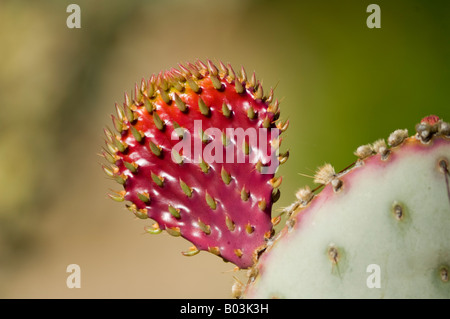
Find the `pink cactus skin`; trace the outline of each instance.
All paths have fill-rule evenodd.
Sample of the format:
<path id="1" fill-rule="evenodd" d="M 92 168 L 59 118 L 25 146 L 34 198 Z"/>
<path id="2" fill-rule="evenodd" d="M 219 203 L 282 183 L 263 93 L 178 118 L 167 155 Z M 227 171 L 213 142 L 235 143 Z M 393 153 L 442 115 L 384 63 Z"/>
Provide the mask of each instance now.
<path id="1" fill-rule="evenodd" d="M 126 95 L 123 109 L 117 106 L 118 115 L 112 119 L 119 135 L 107 131 L 107 156 L 112 165 L 103 169 L 124 186 L 124 191 L 110 196 L 119 201 L 127 200 L 133 204 L 127 206 L 140 218 L 150 218 L 157 222 L 148 231 L 156 234 L 165 229 L 172 235 L 184 237 L 195 245 L 184 255 L 193 255 L 202 249 L 214 253 L 242 268 L 248 268 L 254 263 L 256 251 L 272 236 L 271 208 L 273 203 L 279 196 L 278 188 L 282 180 L 274 176 L 275 171 L 262 174 L 261 169 L 273 163 L 278 164 L 278 146 L 272 137 L 280 134 L 286 127 L 285 123 L 277 128 L 275 122 L 279 116 L 278 101 L 273 100 L 273 92 L 264 97 L 261 84 L 253 77 L 248 80 L 243 70 L 238 77 L 232 68 L 221 63 L 219 69 L 210 60 L 206 65 L 199 61 L 196 65 L 191 64 L 154 76 L 147 82 L 143 80 L 140 87 L 136 87 L 133 101 Z M 201 165 L 199 159 L 186 157 L 183 150 L 178 153 L 179 164 L 172 159 L 172 150 L 180 141 L 176 136 L 175 128 L 181 128 L 189 133 L 192 154 L 197 144 L 201 146 L 202 154 L 211 154 L 211 146 L 220 144 L 223 151 L 225 163 L 204 159 Z M 203 136 L 193 128 L 195 120 L 200 121 L 204 134 L 210 128 L 216 128 L 225 133 L 227 128 L 247 130 L 252 129 L 259 134 L 261 129 L 268 131 L 261 144 L 245 145 L 235 136 L 230 136 L 227 142 L 222 136 Z M 232 147 L 235 158 L 230 162 L 225 157 Z M 238 155 L 245 159 L 244 163 L 237 163 Z M 286 160 L 287 155 L 279 159 Z"/>

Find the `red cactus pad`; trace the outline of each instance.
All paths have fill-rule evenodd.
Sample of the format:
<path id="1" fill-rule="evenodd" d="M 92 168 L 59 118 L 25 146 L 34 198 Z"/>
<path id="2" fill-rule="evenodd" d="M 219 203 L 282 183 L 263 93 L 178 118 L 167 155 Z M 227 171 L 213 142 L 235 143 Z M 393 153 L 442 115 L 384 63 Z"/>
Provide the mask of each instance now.
<path id="1" fill-rule="evenodd" d="M 128 208 L 139 218 L 150 218 L 157 222 L 147 231 L 155 233 L 165 230 L 171 235 L 184 237 L 195 245 L 186 255 L 193 255 L 202 249 L 214 253 L 242 268 L 248 268 L 254 263 L 257 252 L 272 235 L 271 209 L 273 202 L 278 200 L 281 178 L 275 177 L 276 168 L 287 159 L 288 154 L 279 154 L 280 133 L 287 128 L 287 123 L 275 123 L 279 116 L 278 101 L 273 100 L 273 90 L 267 97 L 254 75 L 248 80 L 243 69 L 238 76 L 230 66 L 222 63 L 217 67 L 210 61 L 205 64 L 199 61 L 195 64 L 187 64 L 142 81 L 140 86 L 136 85 L 133 100 L 126 94 L 123 108 L 116 105 L 117 117 L 113 117 L 113 123 L 118 135 L 106 129 L 107 148 L 102 154 L 112 164 L 103 167 L 105 172 L 123 186 L 124 190 L 109 196 L 118 201 L 129 201 Z"/>

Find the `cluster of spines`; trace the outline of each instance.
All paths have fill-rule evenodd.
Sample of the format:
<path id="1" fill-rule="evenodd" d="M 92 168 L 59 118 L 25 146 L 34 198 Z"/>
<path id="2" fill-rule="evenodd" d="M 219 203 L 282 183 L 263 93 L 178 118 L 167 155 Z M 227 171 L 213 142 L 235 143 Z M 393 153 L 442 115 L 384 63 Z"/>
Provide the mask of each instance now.
<path id="1" fill-rule="evenodd" d="M 179 65 L 181 71 L 174 68 L 164 73 L 160 72 L 157 76 L 153 75 L 147 83 L 143 78 L 140 85 L 135 84 L 134 93 L 134 98 L 130 99 L 129 95 L 125 93 L 125 101 L 122 108 L 116 102 L 115 106 L 117 117 L 112 115 L 113 126 L 120 135 L 128 129 L 139 144 L 145 139 L 144 133 L 137 130 L 134 125 L 139 116 L 135 112 L 137 107 L 145 106 L 146 110 L 152 115 L 155 126 L 162 132 L 166 124 L 160 117 L 153 102 L 158 96 L 168 105 L 174 103 L 181 112 L 186 113 L 189 106 L 184 103 L 175 91 L 171 97 L 169 93 L 172 88 L 179 92 L 184 92 L 187 85 L 194 93 L 200 93 L 201 89 L 196 81 L 203 78 L 208 72 L 214 87 L 218 90 L 222 89 L 221 79 L 225 79 L 230 83 L 234 84 L 236 92 L 242 94 L 246 88 L 255 98 L 269 103 L 267 111 L 275 114 L 270 122 L 267 117 L 263 122 L 263 127 L 268 128 L 278 119 L 280 113 L 278 100 L 273 100 L 273 88 L 268 96 L 264 95 L 261 83 L 256 80 L 255 72 L 248 80 L 244 67 L 241 68 L 241 73 L 237 75 L 229 63 L 226 67 L 221 61 L 218 69 L 209 59 L 206 64 L 198 60 L 196 64 L 188 63 Z M 117 169 L 115 165 L 118 159 L 117 152 L 126 153 L 127 145 L 121 139 L 119 135 L 114 134 L 111 129 L 105 128 L 105 132 L 107 149 L 103 150 L 102 155 L 112 166 L 102 166 L 107 176 L 114 177 L 121 185 L 126 180 L 126 176 L 115 176 Z M 156 157 L 162 157 L 163 147 L 149 140 L 149 148 Z M 198 106 L 199 112 L 205 116 L 210 116 L 210 109 L 200 97 Z M 226 117 L 231 117 L 232 111 L 225 102 L 222 106 L 222 114 Z M 285 131 L 289 124 L 288 120 L 284 122 L 279 121 L 276 126 L 281 131 Z M 135 172 L 138 167 L 137 163 L 123 163 L 131 172 Z M 256 116 L 256 112 L 250 107 L 248 111 L 248 117 L 253 120 Z M 279 156 L 280 163 L 284 163 L 289 155 L 289 151 Z M 199 164 L 204 172 L 208 169 L 208 163 L 203 162 Z M 177 122 L 173 122 L 173 129 L 181 129 Z M 182 159 L 180 154 L 174 154 L 181 164 Z M 155 175 L 157 185 L 163 182 Z M 248 150 L 248 144 L 244 146 Z"/>
<path id="2" fill-rule="evenodd" d="M 450 137 L 450 124 L 444 121 L 437 116 L 431 115 L 422 119 L 420 123 L 416 125 L 415 130 L 416 128 L 416 138 L 420 140 L 423 143 L 427 143 L 435 136 L 443 136 Z"/>
<path id="3" fill-rule="evenodd" d="M 280 113 L 278 100 L 274 100 L 272 88 L 266 96 L 261 83 L 256 78 L 255 72 L 248 78 L 244 67 L 237 74 L 230 64 L 226 65 L 221 62 L 217 68 L 209 59 L 206 64 L 200 61 L 194 64 L 179 65 L 180 70 L 175 69 L 156 75 L 152 75 L 149 81 L 142 80 L 139 87 L 136 83 L 132 99 L 126 92 L 123 106 L 115 105 L 117 116 L 112 116 L 113 125 L 118 135 L 108 128 L 105 129 L 106 147 L 101 154 L 110 164 L 102 166 L 105 173 L 120 184 L 125 185 L 128 176 L 139 170 L 139 163 L 131 161 L 125 161 L 119 153 L 126 154 L 129 146 L 121 137 L 128 134 L 134 137 L 134 142 L 146 145 L 153 155 L 160 158 L 169 155 L 179 164 L 183 163 L 184 157 L 175 151 L 166 149 L 163 145 L 159 145 L 135 126 L 139 118 L 137 110 L 143 107 L 150 114 L 157 129 L 163 132 L 169 124 L 174 129 L 184 129 L 176 122 L 162 119 L 158 113 L 158 104 L 154 100 L 161 99 L 165 104 L 176 106 L 181 113 L 188 113 L 191 108 L 197 109 L 203 116 L 210 117 L 212 111 L 202 98 L 198 97 L 198 105 L 189 105 L 182 100 L 179 95 L 187 90 L 200 94 L 202 89 L 197 81 L 207 76 L 216 90 L 221 91 L 223 87 L 222 81 L 226 81 L 233 85 L 237 94 L 251 94 L 254 100 L 266 103 L 268 113 L 272 113 L 272 117 L 266 116 L 261 122 L 262 127 L 269 128 L 274 126 L 282 132 L 288 128 L 289 121 L 278 121 Z M 271 199 L 273 204 L 281 197 L 279 189 L 282 177 L 274 177 L 269 181 L 273 189 Z M 146 208 L 139 208 L 134 203 L 126 206 L 139 218 L 144 219 L 148 217 Z M 223 117 L 229 118 L 233 116 L 233 109 L 224 102 L 220 111 Z M 116 191 L 108 196 L 116 201 L 125 201 L 126 191 Z M 151 203 L 151 195 L 147 192 L 137 193 L 138 199 L 147 205 Z M 164 177 L 152 172 L 151 176 L 154 183 L 161 188 L 164 184 Z M 180 187 L 186 196 L 190 197 L 193 191 L 183 180 L 179 179 Z M 216 207 L 215 199 L 206 192 L 205 201 L 213 211 Z M 229 184 L 232 177 L 222 166 L 221 177 L 225 184 Z M 162 232 L 159 225 L 156 221 L 152 226 L 145 229 L 150 233 L 155 234 Z M 181 236 L 179 227 L 165 227 L 166 232 L 174 236 Z M 250 106 L 247 111 L 247 115 L 250 120 L 258 119 L 257 111 Z M 198 219 L 198 226 L 205 234 L 209 234 L 211 227 Z M 180 210 L 169 205 L 168 210 L 176 219 L 180 218 Z M 289 156 L 289 151 L 278 155 L 279 164 L 285 163 Z M 241 191 L 241 199 L 246 202 L 250 195 L 244 186 Z M 209 165 L 202 160 L 198 165 L 204 173 L 208 173 Z M 194 245 L 183 255 L 190 256 L 199 252 Z M 264 211 L 268 205 L 263 198 L 258 204 L 259 210 Z M 229 230 L 235 229 L 233 222 L 227 215 L 226 224 Z M 281 142 L 281 138 L 271 142 L 273 147 L 278 150 Z M 210 247 L 210 252 L 220 255 L 219 247 Z M 246 141 L 243 146 L 244 151 L 247 156 L 250 147 Z M 255 170 L 261 171 L 263 164 L 259 161 L 255 166 Z M 245 228 L 249 234 L 253 232 L 253 227 L 249 223 Z M 124 170 L 119 170 L 119 165 L 123 165 L 130 174 L 124 174 Z M 268 240 L 273 234 L 272 230 L 265 235 Z M 236 256 L 240 257 L 243 251 L 235 250 Z M 227 138 L 224 133 L 223 144 L 227 145 Z M 207 135 L 203 141 L 208 142 Z M 170 151 L 171 154 L 163 154 Z"/>
<path id="4" fill-rule="evenodd" d="M 181 100 L 177 92 L 184 92 L 187 85 L 194 93 L 200 93 L 201 87 L 195 82 L 208 74 L 214 87 L 218 90 L 223 90 L 221 79 L 233 84 L 237 93 L 242 94 L 246 89 L 255 99 L 268 103 L 267 112 L 273 113 L 272 119 L 265 117 L 262 123 L 264 128 L 270 128 L 273 122 L 277 121 L 280 114 L 279 101 L 273 99 L 273 89 L 271 89 L 269 95 L 265 97 L 262 85 L 256 78 L 255 72 L 248 80 L 245 69 L 241 67 L 240 75 L 236 73 L 230 64 L 226 66 L 221 61 L 218 69 L 209 59 L 206 64 L 198 60 L 196 64 L 188 63 L 179 65 L 181 71 L 174 68 L 167 72 L 152 76 L 148 82 L 143 78 L 139 87 L 136 83 L 132 100 L 126 92 L 123 107 L 115 104 L 117 117 L 112 115 L 113 126 L 120 135 L 128 129 L 139 144 L 146 138 L 143 132 L 137 130 L 134 125 L 137 119 L 136 108 L 144 106 L 147 111 L 152 115 L 155 126 L 162 132 L 167 124 L 161 119 L 153 102 L 158 96 L 168 105 L 174 104 L 182 113 L 187 113 L 189 106 Z M 108 176 L 114 177 L 120 184 L 124 184 L 127 176 L 115 176 L 116 169 L 115 165 L 118 159 L 117 152 L 125 153 L 128 145 L 122 141 L 119 135 L 114 134 L 111 129 L 105 128 L 107 150 L 102 151 L 102 155 L 113 167 L 103 167 Z M 158 157 L 162 157 L 163 147 L 149 140 L 148 144 L 152 153 Z M 198 109 L 202 115 L 209 117 L 211 110 L 200 97 L 198 103 Z M 233 112 L 227 104 L 223 103 L 221 113 L 229 119 Z M 289 127 L 289 120 L 277 122 L 276 126 L 282 133 Z M 278 159 L 281 165 L 288 160 L 289 151 L 279 155 Z M 138 164 L 123 162 L 132 173 L 138 169 Z M 249 119 L 255 119 L 257 115 L 254 109 L 250 107 L 247 112 Z M 207 163 L 203 162 L 199 164 L 204 172 L 208 169 Z M 174 120 L 172 124 L 174 129 L 183 129 Z M 175 158 L 179 159 L 180 165 L 182 161 L 180 154 L 173 153 Z M 155 175 L 156 184 L 161 184 L 163 180 Z M 280 147 L 281 140 L 277 140 L 272 146 Z M 244 147 L 248 155 L 249 145 L 245 143 Z M 257 163 L 256 169 L 260 170 L 261 163 Z M 226 137 L 224 133 L 224 143 L 226 146 Z M 172 96 L 168 93 L 173 90 Z M 121 197 L 115 196 L 119 201 Z"/>

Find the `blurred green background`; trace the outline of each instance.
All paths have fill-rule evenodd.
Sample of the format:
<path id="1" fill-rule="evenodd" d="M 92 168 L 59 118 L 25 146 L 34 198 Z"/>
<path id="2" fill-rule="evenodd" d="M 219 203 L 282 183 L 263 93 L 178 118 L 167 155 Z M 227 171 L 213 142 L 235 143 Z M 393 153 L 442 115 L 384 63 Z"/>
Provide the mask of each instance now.
<path id="1" fill-rule="evenodd" d="M 117 187 L 103 175 L 98 155 L 103 145 L 103 126 L 109 125 L 115 102 L 122 103 L 124 91 L 130 91 L 141 78 L 188 61 L 211 59 L 230 63 L 237 69 L 244 66 L 249 74 L 255 71 L 266 89 L 276 86 L 275 95 L 281 101 L 282 119 L 289 119 L 291 124 L 284 137 L 281 150 L 290 149 L 290 160 L 278 171 L 283 175 L 282 196 L 274 210 L 290 205 L 297 189 L 305 185 L 313 186 L 312 179 L 299 174 L 312 175 L 318 166 L 330 161 L 339 171 L 353 161 L 356 147 L 388 136 L 396 128 L 408 128 L 412 133 L 415 124 L 423 115 L 436 114 L 448 121 L 450 117 L 450 1 L 375 1 L 381 7 L 381 29 L 368 29 L 366 8 L 372 1 L 271 1 L 243 0 L 125 1 L 105 0 L 49 1 L 0 0 L 0 298 L 230 298 L 234 275 L 242 279 L 244 274 L 232 272 L 233 266 L 205 252 L 189 259 L 178 252 L 190 246 L 185 240 L 163 234 L 154 236 L 144 234 L 145 221 L 134 219 L 124 206 L 107 199 L 107 189 Z M 81 29 L 68 29 L 66 7 L 72 2 L 81 6 Z M 81 289 L 68 289 L 66 266 L 73 263 L 81 266 Z"/>

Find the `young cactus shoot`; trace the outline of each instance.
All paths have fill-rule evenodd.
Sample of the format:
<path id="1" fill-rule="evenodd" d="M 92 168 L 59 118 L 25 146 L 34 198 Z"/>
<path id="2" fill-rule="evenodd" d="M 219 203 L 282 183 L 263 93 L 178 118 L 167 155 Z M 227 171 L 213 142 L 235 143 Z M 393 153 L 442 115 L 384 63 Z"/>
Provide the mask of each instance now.
<path id="1" fill-rule="evenodd" d="M 126 201 L 128 209 L 141 219 L 151 219 L 155 222 L 145 230 L 155 235 L 165 229 L 170 235 L 183 237 L 194 244 L 183 255 L 192 256 L 202 250 L 211 252 L 243 269 L 252 266 L 258 251 L 273 235 L 271 216 L 272 205 L 279 197 L 281 178 L 275 176 L 278 165 L 287 161 L 288 153 L 283 154 L 279 152 L 282 131 L 286 129 L 288 123 L 279 121 L 279 102 L 273 98 L 273 89 L 267 95 L 255 75 L 247 77 L 244 67 L 237 74 L 230 65 L 221 63 L 217 66 L 208 60 L 206 64 L 200 61 L 195 64 L 188 63 L 141 81 L 140 85 L 136 85 L 132 97 L 125 93 L 125 100 L 122 106 L 116 104 L 116 116 L 112 117 L 114 130 L 105 129 L 106 145 L 103 155 L 109 163 L 103 167 L 105 173 L 124 188 L 109 196 L 116 201 Z"/>

